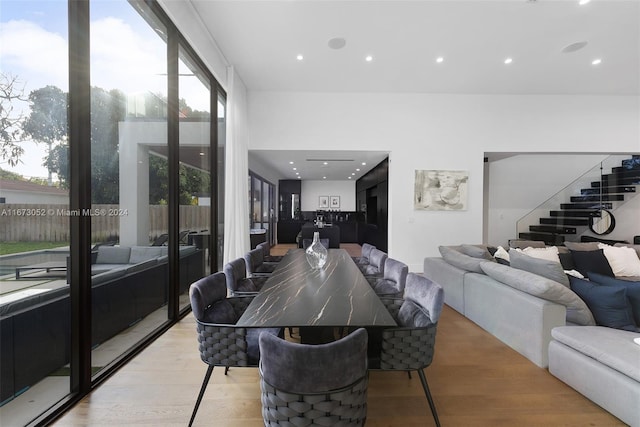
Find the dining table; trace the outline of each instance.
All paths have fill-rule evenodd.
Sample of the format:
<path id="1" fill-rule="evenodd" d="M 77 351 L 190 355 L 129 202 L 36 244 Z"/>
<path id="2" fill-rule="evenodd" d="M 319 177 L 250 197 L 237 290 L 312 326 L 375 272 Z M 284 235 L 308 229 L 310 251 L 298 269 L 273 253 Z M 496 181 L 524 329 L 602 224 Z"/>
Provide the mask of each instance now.
<path id="1" fill-rule="evenodd" d="M 304 249 L 290 249 L 237 322 L 237 326 L 250 327 L 289 327 L 312 328 L 316 327 L 381 328 L 397 326 L 395 321 L 345 249 L 328 249 L 326 264 L 320 269 L 312 269 L 307 261 Z"/>

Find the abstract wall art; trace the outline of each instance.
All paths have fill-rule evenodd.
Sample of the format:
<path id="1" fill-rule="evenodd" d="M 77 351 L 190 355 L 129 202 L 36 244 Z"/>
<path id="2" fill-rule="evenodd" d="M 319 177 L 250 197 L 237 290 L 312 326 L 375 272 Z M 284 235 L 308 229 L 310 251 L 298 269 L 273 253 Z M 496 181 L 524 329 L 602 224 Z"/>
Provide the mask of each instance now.
<path id="1" fill-rule="evenodd" d="M 468 171 L 450 170 L 415 170 L 414 199 L 414 210 L 438 210 L 461 211 L 467 210 Z"/>

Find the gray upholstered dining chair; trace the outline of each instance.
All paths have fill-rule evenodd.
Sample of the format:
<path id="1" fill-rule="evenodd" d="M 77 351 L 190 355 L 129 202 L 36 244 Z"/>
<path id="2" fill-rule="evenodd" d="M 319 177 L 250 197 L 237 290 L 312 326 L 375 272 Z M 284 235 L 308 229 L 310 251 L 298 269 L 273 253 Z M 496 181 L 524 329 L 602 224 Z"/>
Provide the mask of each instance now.
<path id="1" fill-rule="evenodd" d="M 410 375 L 411 371 L 417 371 L 433 416 L 437 426 L 440 426 L 435 404 L 430 391 L 424 371 L 432 362 L 435 350 L 435 341 L 438 321 L 444 304 L 444 291 L 440 285 L 423 276 L 413 273 L 408 273 L 406 281 L 406 285 L 403 299 L 397 298 L 381 297 L 382 301 L 397 322 L 399 326 L 382 330 L 379 357 L 373 357 L 369 359 L 370 368 L 374 369 L 407 371 Z"/>
<path id="2" fill-rule="evenodd" d="M 368 265 L 369 263 L 369 257 L 372 250 L 376 248 L 375 246 L 368 243 L 363 243 L 361 249 L 361 256 L 357 257 L 352 257 L 352 258 L 356 264 L 361 265 Z"/>
<path id="3" fill-rule="evenodd" d="M 256 248 L 248 252 L 244 255 L 248 276 L 249 277 L 264 275 L 268 275 L 272 273 L 275 269 L 277 267 L 277 263 L 268 263 L 264 261 L 263 250 L 256 247 Z"/>
<path id="4" fill-rule="evenodd" d="M 254 294 L 258 292 L 264 284 L 268 278 L 267 276 L 257 276 L 250 278 L 246 277 L 246 264 L 244 258 L 237 258 L 224 265 L 223 269 L 226 280 L 226 286 L 229 291 L 230 295 L 235 296 L 251 294 Z"/>
<path id="5" fill-rule="evenodd" d="M 376 248 L 373 248 L 369 256 L 369 264 L 365 265 L 360 265 L 358 266 L 362 272 L 365 277 L 371 277 L 382 278 L 384 274 L 384 268 L 386 260 L 389 257 L 386 253 Z"/>
<path id="6" fill-rule="evenodd" d="M 406 280 L 408 273 L 408 266 L 404 263 L 398 260 L 388 257 L 385 262 L 383 277 L 379 278 L 373 277 L 368 279 L 377 295 L 382 296 L 391 296 L 402 297 L 405 288 Z"/>
<path id="7" fill-rule="evenodd" d="M 360 328 L 342 339 L 326 344 L 311 345 L 289 342 L 268 334 L 261 334 L 259 340 L 261 358 L 260 363 L 260 373 L 262 412 L 265 426 L 361 426 L 366 422 L 368 381 L 367 368 L 367 348 L 368 336 L 365 329 Z"/>
<path id="8" fill-rule="evenodd" d="M 189 424 L 191 427 L 205 391 L 215 366 L 225 366 L 225 376 L 229 367 L 257 367 L 260 357 L 258 339 L 261 333 L 283 336 L 281 328 L 247 328 L 234 326 L 252 300 L 254 296 L 227 297 L 226 279 L 224 273 L 217 272 L 195 282 L 190 286 L 189 293 L 192 311 L 197 323 L 197 333 L 201 360 L 208 366 Z"/>
<path id="9" fill-rule="evenodd" d="M 270 252 L 270 247 L 269 243 L 265 241 L 257 245 L 256 248 L 260 248 L 263 252 L 263 258 L 264 262 L 279 262 L 282 260 L 283 256 L 279 256 L 271 255 Z"/>

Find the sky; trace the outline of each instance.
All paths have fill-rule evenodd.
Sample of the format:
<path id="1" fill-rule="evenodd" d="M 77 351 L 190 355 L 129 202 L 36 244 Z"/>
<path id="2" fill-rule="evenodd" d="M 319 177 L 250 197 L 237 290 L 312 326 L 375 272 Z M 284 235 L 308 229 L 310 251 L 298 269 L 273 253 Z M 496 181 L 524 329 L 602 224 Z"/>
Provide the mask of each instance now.
<path id="1" fill-rule="evenodd" d="M 91 84 L 108 90 L 118 89 L 129 95 L 149 92 L 166 94 L 166 47 L 164 42 L 125 0 L 92 0 L 90 8 L 91 14 Z M 24 88 L 25 97 L 30 91 L 49 85 L 54 85 L 68 92 L 67 0 L 0 0 L 0 69 L 3 73 L 16 76 Z M 25 153 L 16 167 L 11 167 L 4 161 L 0 160 L 0 167 L 30 177 L 47 177 L 47 170 L 42 165 L 46 150 L 46 145 L 24 142 Z M 195 78 L 181 78 L 180 95 L 193 109 L 208 110 L 209 94 Z M 28 115 L 28 105 L 23 103 L 15 108 Z M 180 73 L 187 73 L 183 65 Z"/>

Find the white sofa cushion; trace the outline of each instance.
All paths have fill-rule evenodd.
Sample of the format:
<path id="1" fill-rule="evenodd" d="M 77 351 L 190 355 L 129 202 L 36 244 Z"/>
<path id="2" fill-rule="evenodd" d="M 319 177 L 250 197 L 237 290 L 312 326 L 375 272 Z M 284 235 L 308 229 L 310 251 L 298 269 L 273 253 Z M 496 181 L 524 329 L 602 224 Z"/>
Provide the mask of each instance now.
<path id="1" fill-rule="evenodd" d="M 583 300 L 578 297 L 573 291 L 559 283 L 542 276 L 496 263 L 485 262 L 480 266 L 485 273 L 492 278 L 521 291 L 537 297 L 564 305 L 567 309 L 567 321 L 581 325 L 596 325 L 595 321 L 591 312 Z"/>
<path id="2" fill-rule="evenodd" d="M 640 382 L 640 346 L 634 343 L 634 339 L 640 337 L 640 333 L 636 333 L 627 331 L 599 326 L 585 326 L 581 327 L 565 326 L 552 329 L 552 338 L 606 365 L 615 370 Z"/>

